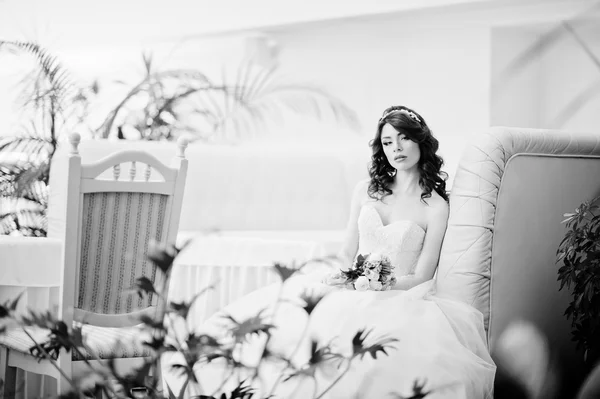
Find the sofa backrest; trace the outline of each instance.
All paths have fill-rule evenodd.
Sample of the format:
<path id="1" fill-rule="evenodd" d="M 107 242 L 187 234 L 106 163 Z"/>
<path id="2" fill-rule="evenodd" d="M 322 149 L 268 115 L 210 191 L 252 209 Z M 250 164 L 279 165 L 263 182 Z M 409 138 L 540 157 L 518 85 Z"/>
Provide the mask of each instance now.
<path id="1" fill-rule="evenodd" d="M 358 181 L 368 176 L 367 171 L 370 153 L 367 141 L 353 136 L 337 140 L 326 138 L 317 142 L 293 142 L 275 141 L 263 144 L 249 144 L 241 146 L 191 143 L 186 152 L 189 166 L 181 214 L 180 231 L 192 232 L 218 230 L 343 230 L 346 226 L 352 192 Z M 96 160 L 118 149 L 139 149 L 148 151 L 164 162 L 168 162 L 175 150 L 175 143 L 169 142 L 83 140 L 80 145 L 80 152 L 85 159 Z"/>
<path id="2" fill-rule="evenodd" d="M 600 195 L 600 136 L 592 134 L 573 134 L 557 131 L 508 128 L 499 127 L 475 137 L 473 143 L 466 148 L 458 167 L 450 197 L 450 218 L 441 253 L 437 279 L 438 295 L 458 299 L 474 306 L 483 313 L 490 346 L 493 350 L 499 335 L 510 322 L 520 319 L 531 321 L 547 335 L 551 344 L 574 357 L 574 344 L 570 341 L 570 323 L 563 314 L 571 297 L 567 290 L 559 291 L 556 257 L 558 246 L 566 232 L 563 214 L 572 211 L 583 202 Z"/>

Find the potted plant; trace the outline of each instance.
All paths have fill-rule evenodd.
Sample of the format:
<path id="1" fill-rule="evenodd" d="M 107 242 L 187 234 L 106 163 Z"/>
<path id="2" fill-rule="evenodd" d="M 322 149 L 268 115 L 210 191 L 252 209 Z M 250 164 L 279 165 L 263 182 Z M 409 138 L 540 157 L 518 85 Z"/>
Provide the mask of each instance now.
<path id="1" fill-rule="evenodd" d="M 0 137 L 0 235 L 46 236 L 46 215 L 50 165 L 62 132 L 89 132 L 92 136 L 104 138 L 111 136 L 125 139 L 124 127 L 137 132 L 137 138 L 144 140 L 172 140 L 185 133 L 191 139 L 225 142 L 248 138 L 255 135 L 266 121 L 278 119 L 283 109 L 320 119 L 329 113 L 337 120 L 357 127 L 356 114 L 342 102 L 319 87 L 300 84 L 292 84 L 277 78 L 276 67 L 262 69 L 250 62 L 241 64 L 234 79 L 223 78 L 221 82 L 215 83 L 197 69 L 156 70 L 151 54 L 143 54 L 145 74 L 136 84 L 126 90 L 124 97 L 113 99 L 115 104 L 103 118 L 99 126 L 93 127 L 89 125 L 91 104 L 100 94 L 100 86 L 96 80 L 90 85 L 79 84 L 52 53 L 36 43 L 0 40 L 0 51 L 33 56 L 36 66 L 21 82 L 18 106 L 23 114 L 21 128 L 11 136 Z"/>
<path id="2" fill-rule="evenodd" d="M 9 42 L 0 40 L 0 52 L 5 51 L 17 54 L 25 53 L 34 58 L 36 62 L 36 68 L 24 76 L 20 83 L 20 94 L 17 100 L 22 122 L 14 135 L 0 137 L 0 234 L 18 234 L 28 236 L 46 236 L 46 212 L 48 196 L 47 187 L 49 179 L 50 162 L 57 148 L 60 132 L 71 129 L 86 118 L 88 99 L 98 88 L 93 85 L 88 88 L 81 88 L 76 86 L 68 70 L 49 52 L 37 44 L 28 42 Z"/>
<path id="3" fill-rule="evenodd" d="M 563 263 L 558 272 L 558 281 L 560 281 L 560 289 L 566 287 L 572 291 L 572 299 L 564 314 L 572 321 L 572 338 L 577 344 L 577 349 L 582 349 L 584 353 L 584 360 L 588 366 L 593 366 L 600 358 L 600 211 L 600 196 L 582 204 L 572 213 L 565 214 L 566 219 L 567 233 L 561 242 L 557 251 L 557 262 Z"/>

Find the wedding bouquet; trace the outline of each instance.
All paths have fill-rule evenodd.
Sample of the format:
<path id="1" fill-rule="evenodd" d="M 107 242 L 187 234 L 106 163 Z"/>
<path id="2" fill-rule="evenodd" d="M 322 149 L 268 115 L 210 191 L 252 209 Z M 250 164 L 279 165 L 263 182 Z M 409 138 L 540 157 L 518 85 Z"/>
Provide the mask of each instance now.
<path id="1" fill-rule="evenodd" d="M 358 291 L 364 291 L 368 290 L 383 291 L 391 289 L 396 284 L 396 280 L 390 260 L 385 256 L 375 253 L 364 255 L 358 255 L 352 267 L 348 270 L 341 270 L 332 274 L 325 279 L 325 284 L 336 286 L 344 286 L 349 289 L 354 289 Z"/>

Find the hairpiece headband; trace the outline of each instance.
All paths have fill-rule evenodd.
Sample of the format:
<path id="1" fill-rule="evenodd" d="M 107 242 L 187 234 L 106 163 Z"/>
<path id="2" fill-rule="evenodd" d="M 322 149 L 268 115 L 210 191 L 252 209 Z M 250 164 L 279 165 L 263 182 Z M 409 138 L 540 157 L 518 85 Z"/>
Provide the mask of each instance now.
<path id="1" fill-rule="evenodd" d="M 406 114 L 408 116 L 419 123 L 421 123 L 421 121 L 419 117 L 413 112 L 405 109 L 396 109 L 388 112 L 381 117 L 380 120 L 381 121 L 388 117 L 390 115 L 397 112 L 398 113 Z"/>

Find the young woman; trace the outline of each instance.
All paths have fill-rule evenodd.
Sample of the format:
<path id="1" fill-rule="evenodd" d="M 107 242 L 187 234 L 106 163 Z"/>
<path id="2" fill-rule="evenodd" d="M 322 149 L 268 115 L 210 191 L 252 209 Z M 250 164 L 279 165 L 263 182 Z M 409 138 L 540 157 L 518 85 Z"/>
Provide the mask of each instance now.
<path id="1" fill-rule="evenodd" d="M 389 258 L 397 282 L 390 291 L 346 289 L 347 285 L 331 286 L 338 276 L 330 273 L 323 281 L 323 272 L 289 278 L 282 286 L 271 286 L 254 292 L 227 307 L 224 312 L 239 321 L 246 320 L 264 309 L 277 309 L 266 322 L 275 326 L 268 342 L 269 353 L 284 354 L 298 367 L 310 363 L 312 343 L 350 356 L 356 348 L 353 342 L 359 330 L 370 331 L 364 345 L 382 336 L 398 339 L 385 354 L 378 353 L 377 360 L 368 355 L 354 361 L 346 372 L 344 367 L 317 367 L 314 371 L 314 379 L 307 374 L 284 381 L 278 374 L 286 364 L 269 361 L 261 362 L 260 398 L 272 392 L 274 397 L 291 398 L 325 397 L 330 398 L 364 398 L 411 397 L 415 383 L 422 385 L 427 398 L 479 399 L 492 397 L 495 366 L 488 352 L 482 314 L 470 305 L 436 297 L 433 277 L 436 269 L 448 219 L 448 197 L 445 191 L 445 173 L 441 172 L 442 160 L 437 154 L 438 145 L 424 119 L 416 112 L 404 106 L 396 106 L 386 109 L 378 123 L 375 137 L 371 143 L 373 152 L 369 179 L 358 184 L 353 196 L 346 238 L 340 257 L 345 268 L 351 267 L 359 255 L 376 254 Z M 197 372 L 203 388 L 209 393 L 220 380 L 217 365 L 211 363 Z M 262 336 L 244 349 L 244 361 L 251 363 L 259 358 L 266 339 Z M 297 305 L 310 296 L 326 295 L 309 314 Z M 209 330 L 218 329 L 219 317 L 213 317 L 205 327 Z M 269 308 L 281 294 L 285 301 Z M 326 388 L 339 378 L 331 389 Z"/>

